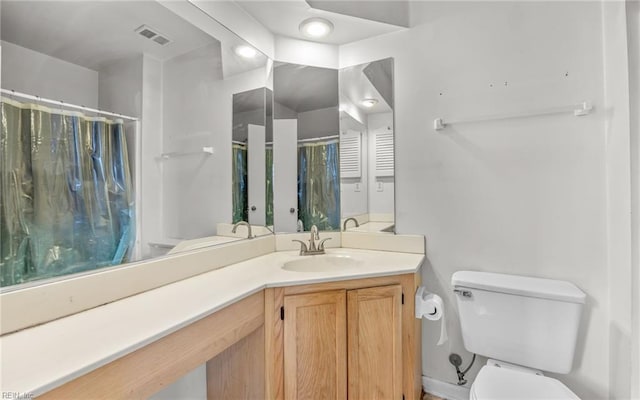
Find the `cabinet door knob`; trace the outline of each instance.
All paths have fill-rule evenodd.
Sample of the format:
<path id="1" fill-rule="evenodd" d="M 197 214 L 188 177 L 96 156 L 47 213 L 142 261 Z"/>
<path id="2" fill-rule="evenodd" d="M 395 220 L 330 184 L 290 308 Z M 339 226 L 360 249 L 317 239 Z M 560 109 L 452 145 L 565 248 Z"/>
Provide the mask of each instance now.
<path id="1" fill-rule="evenodd" d="M 289 210 L 291 214 L 295 213 L 296 209 L 294 208 L 290 208 L 290 210 Z"/>
<path id="2" fill-rule="evenodd" d="M 256 211 L 256 209 L 257 209 L 255 205 L 251 207 L 251 211 Z"/>

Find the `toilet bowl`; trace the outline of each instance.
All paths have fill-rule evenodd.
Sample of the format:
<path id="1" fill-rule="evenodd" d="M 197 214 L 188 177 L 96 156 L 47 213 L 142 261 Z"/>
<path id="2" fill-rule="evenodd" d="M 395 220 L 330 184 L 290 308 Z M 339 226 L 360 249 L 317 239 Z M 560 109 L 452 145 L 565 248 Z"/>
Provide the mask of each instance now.
<path id="1" fill-rule="evenodd" d="M 515 368 L 490 360 L 479 372 L 470 389 L 470 400 L 558 400 L 571 399 L 580 400 L 575 394 L 559 380 L 545 376 L 538 371 L 525 369 L 521 367 Z"/>

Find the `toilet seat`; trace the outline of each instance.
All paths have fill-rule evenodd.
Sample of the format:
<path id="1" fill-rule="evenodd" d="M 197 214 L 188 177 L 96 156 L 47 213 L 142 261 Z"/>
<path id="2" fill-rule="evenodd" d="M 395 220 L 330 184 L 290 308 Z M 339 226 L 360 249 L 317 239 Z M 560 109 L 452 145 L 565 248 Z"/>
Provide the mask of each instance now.
<path id="1" fill-rule="evenodd" d="M 537 399 L 556 400 L 564 399 L 581 400 L 572 391 L 559 381 L 553 378 L 515 370 L 508 368 L 502 368 L 490 365 L 484 365 L 478 374 L 470 390 L 470 399 L 475 400 L 539 400 Z"/>

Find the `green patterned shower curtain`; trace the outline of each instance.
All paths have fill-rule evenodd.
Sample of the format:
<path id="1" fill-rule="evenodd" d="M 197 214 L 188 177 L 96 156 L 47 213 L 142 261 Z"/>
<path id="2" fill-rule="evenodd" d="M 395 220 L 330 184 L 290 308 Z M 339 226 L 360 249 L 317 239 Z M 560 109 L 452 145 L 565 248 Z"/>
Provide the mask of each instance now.
<path id="1" fill-rule="evenodd" d="M 266 179 L 266 225 L 269 227 L 273 226 L 274 207 L 273 200 L 273 147 L 266 147 L 265 150 L 266 174 L 265 181 Z"/>
<path id="2" fill-rule="evenodd" d="M 314 224 L 318 229 L 326 231 L 340 230 L 340 192 L 339 169 L 339 145 L 337 141 L 306 144 L 298 144 L 298 218 L 302 223 L 305 231 L 309 231 Z"/>
<path id="3" fill-rule="evenodd" d="M 233 218 L 232 222 L 236 223 L 240 221 L 248 221 L 248 209 L 247 164 L 247 150 L 246 145 L 233 143 L 232 148 L 232 155 L 233 159 L 232 172 L 232 192 Z"/>
<path id="4" fill-rule="evenodd" d="M 123 124 L 100 118 L 90 118 L 78 113 L 62 112 L 31 104 L 25 104 L 3 98 L 1 103 L 0 162 L 0 287 L 119 264 L 128 261 L 135 238 L 133 197 L 125 134 Z"/>

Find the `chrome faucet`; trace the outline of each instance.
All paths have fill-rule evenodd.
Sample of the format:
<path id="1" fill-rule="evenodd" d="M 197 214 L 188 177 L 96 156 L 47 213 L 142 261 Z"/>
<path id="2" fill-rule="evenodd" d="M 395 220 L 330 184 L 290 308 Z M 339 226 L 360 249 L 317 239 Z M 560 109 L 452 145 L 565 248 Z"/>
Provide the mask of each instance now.
<path id="1" fill-rule="evenodd" d="M 232 233 L 236 233 L 238 226 L 245 225 L 243 226 L 247 226 L 248 231 L 248 235 L 247 238 L 250 239 L 254 238 L 254 236 L 252 234 L 252 230 L 251 226 L 248 222 L 244 221 L 240 221 L 233 225 Z"/>
<path id="2" fill-rule="evenodd" d="M 343 224 L 343 231 L 346 231 L 347 229 L 347 223 L 350 221 L 354 221 L 356 229 L 358 226 L 359 228 L 359 223 L 357 219 L 352 217 L 345 219 L 344 223 Z"/>
<path id="3" fill-rule="evenodd" d="M 298 240 L 292 240 L 293 242 L 297 242 L 301 244 L 300 254 L 301 256 L 310 255 L 314 255 L 325 254 L 324 243 L 332 238 L 325 238 L 321 240 L 320 239 L 317 226 L 313 225 L 311 228 L 310 235 L 309 245 L 302 241 Z M 316 246 L 316 240 L 320 240 L 319 244 Z"/>

